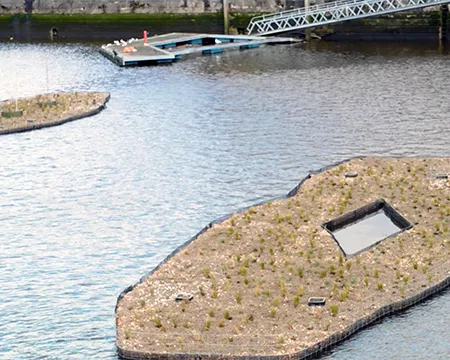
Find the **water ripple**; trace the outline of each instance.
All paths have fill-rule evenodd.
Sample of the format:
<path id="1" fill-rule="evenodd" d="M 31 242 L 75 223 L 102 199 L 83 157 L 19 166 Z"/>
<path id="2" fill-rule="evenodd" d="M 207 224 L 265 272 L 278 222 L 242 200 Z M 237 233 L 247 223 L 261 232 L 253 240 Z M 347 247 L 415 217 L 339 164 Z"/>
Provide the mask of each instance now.
<path id="1" fill-rule="evenodd" d="M 49 91 L 109 91 L 113 95 L 107 109 L 98 116 L 38 131 L 0 137 L 1 156 L 0 189 L 0 278 L 2 282 L 0 297 L 0 358 L 9 359 L 114 359 L 114 309 L 116 298 L 122 289 L 139 279 L 176 247 L 213 219 L 243 206 L 286 193 L 310 170 L 355 155 L 394 155 L 403 156 L 450 155 L 449 102 L 444 100 L 450 85 L 442 75 L 448 70 L 449 57 L 432 46 L 318 43 L 309 50 L 299 46 L 269 47 L 247 52 L 191 59 L 167 67 L 122 69 L 104 60 L 93 46 L 0 44 L 0 99 L 32 95 Z M 385 358 L 448 358 L 450 342 L 443 339 L 450 331 L 450 298 L 448 292 L 425 306 L 411 309 L 401 317 L 390 318 L 360 334 L 325 357 L 338 359 Z"/>

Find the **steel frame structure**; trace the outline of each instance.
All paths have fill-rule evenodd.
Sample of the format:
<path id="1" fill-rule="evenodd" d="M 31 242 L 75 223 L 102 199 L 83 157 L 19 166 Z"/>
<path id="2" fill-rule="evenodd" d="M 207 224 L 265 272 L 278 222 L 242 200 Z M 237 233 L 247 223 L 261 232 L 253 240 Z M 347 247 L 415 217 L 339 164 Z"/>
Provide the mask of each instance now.
<path id="1" fill-rule="evenodd" d="M 343 0 L 339 1 L 310 6 L 309 8 L 301 8 L 264 15 L 252 18 L 247 28 L 248 34 L 252 34 L 264 36 L 295 30 L 311 28 L 354 19 L 358 19 L 397 12 L 450 3 L 450 0 Z"/>

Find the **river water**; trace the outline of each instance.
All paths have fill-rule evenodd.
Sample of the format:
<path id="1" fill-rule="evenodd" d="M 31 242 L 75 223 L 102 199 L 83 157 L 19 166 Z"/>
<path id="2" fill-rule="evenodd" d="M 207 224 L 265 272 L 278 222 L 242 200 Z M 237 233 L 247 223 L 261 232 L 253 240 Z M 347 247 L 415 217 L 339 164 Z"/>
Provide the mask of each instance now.
<path id="1" fill-rule="evenodd" d="M 187 59 L 170 66 L 121 69 L 100 56 L 96 46 L 75 44 L 0 44 L 0 99 L 52 91 L 109 91 L 112 96 L 106 110 L 97 116 L 38 131 L 0 137 L 0 359 L 115 359 L 114 306 L 119 293 L 146 273 L 174 249 L 210 221 L 241 207 L 287 193 L 310 170 L 356 155 L 403 156 L 450 156 L 449 54 L 434 43 L 347 43 L 317 43 L 310 46 L 280 46 Z M 396 317 L 391 317 L 352 338 L 323 357 L 327 359 L 444 359 L 450 357 L 450 293 L 447 292 Z"/>

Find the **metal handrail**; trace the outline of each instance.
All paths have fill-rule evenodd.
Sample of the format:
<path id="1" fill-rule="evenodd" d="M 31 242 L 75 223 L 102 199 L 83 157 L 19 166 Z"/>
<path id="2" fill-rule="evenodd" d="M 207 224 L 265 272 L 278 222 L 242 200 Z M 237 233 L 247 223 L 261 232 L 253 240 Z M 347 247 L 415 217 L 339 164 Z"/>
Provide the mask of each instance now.
<path id="1" fill-rule="evenodd" d="M 326 25 L 343 21 L 362 18 L 412 9 L 414 9 L 443 4 L 450 3 L 450 0 L 343 0 L 330 3 L 328 3 L 279 12 L 271 14 L 262 15 L 252 18 L 247 28 L 248 34 L 255 32 L 259 35 L 267 35 L 294 30 Z"/>

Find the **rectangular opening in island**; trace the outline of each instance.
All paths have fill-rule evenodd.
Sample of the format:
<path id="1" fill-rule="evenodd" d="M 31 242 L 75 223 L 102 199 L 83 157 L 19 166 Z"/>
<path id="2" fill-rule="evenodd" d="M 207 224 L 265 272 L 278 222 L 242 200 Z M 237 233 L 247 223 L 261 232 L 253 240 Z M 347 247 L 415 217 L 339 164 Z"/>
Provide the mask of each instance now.
<path id="1" fill-rule="evenodd" d="M 384 200 L 378 200 L 374 202 L 366 205 L 327 222 L 322 225 L 332 236 L 342 250 L 346 257 L 352 257 L 370 248 L 385 239 L 396 235 L 403 231 L 412 227 L 412 224 L 407 220 Z"/>

